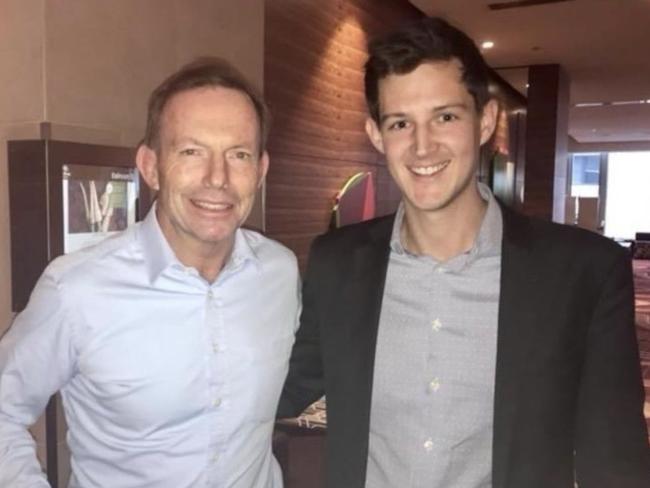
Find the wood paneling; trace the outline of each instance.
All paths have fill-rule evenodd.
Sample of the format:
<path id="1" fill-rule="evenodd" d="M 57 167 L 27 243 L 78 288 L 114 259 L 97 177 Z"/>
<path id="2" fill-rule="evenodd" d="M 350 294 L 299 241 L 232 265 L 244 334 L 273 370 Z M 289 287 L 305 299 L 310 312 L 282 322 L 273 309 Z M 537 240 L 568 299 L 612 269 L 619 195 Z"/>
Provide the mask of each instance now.
<path id="1" fill-rule="evenodd" d="M 363 89 L 363 66 L 366 60 L 366 46 L 368 39 L 392 29 L 402 23 L 420 17 L 421 13 L 406 0 L 267 0 L 265 16 L 265 95 L 273 116 L 273 125 L 269 141 L 271 164 L 267 181 L 266 219 L 268 235 L 290 247 L 297 254 L 303 270 L 310 245 L 315 236 L 327 230 L 335 195 L 348 178 L 359 171 L 371 171 L 375 177 L 378 214 L 393 211 L 399 199 L 399 193 L 393 188 L 383 160 L 368 141 L 364 129 L 366 110 Z"/>
<path id="2" fill-rule="evenodd" d="M 527 109 L 525 155 L 525 176 L 523 209 L 526 214 L 550 220 L 564 221 L 568 134 L 569 80 L 560 65 L 536 65 L 529 67 L 528 111 Z"/>

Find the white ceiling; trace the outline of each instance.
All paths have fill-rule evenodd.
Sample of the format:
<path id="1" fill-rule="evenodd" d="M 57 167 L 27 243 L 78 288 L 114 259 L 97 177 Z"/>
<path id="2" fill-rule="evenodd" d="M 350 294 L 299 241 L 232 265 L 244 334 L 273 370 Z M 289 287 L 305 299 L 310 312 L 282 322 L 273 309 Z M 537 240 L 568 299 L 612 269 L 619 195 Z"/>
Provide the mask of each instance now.
<path id="1" fill-rule="evenodd" d="M 466 32 L 479 44 L 485 40 L 495 41 L 495 48 L 483 51 L 487 62 L 517 89 L 525 94 L 526 70 L 517 68 L 534 64 L 556 63 L 562 65 L 568 73 L 571 82 L 569 134 L 580 143 L 650 141 L 650 0 L 577 0 L 501 10 L 489 10 L 488 5 L 492 3 L 508 3 L 515 0 L 409 0 L 427 15 L 441 16 Z M 604 102 L 605 106 L 578 108 L 574 104 L 587 102 Z M 614 102 L 640 101 L 648 101 L 642 104 L 610 105 Z"/>

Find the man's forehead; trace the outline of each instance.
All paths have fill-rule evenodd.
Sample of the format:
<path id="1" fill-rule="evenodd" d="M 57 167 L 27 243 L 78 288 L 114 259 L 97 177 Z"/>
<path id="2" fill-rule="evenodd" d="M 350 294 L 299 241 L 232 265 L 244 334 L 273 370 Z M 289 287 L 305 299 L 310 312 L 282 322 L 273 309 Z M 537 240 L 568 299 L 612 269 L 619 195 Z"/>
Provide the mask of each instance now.
<path id="1" fill-rule="evenodd" d="M 423 62 L 407 73 L 393 73 L 379 80 L 378 87 L 378 97 L 380 112 L 393 108 L 384 105 L 398 105 L 426 97 L 432 100 L 435 99 L 437 105 L 459 105 L 463 104 L 474 105 L 472 96 L 463 80 L 462 65 L 457 59 L 453 58 L 449 60 Z"/>
<path id="2" fill-rule="evenodd" d="M 236 129 L 240 132 L 249 132 L 257 140 L 260 136 L 261 129 L 256 110 L 249 96 L 239 90 L 216 86 L 208 86 L 184 90 L 171 96 L 164 106 L 160 115 L 160 131 L 161 135 L 177 138 L 183 136 L 178 134 L 166 134 L 171 129 L 174 133 L 181 129 L 191 131 L 192 122 L 195 128 L 198 124 L 203 124 L 205 128 L 212 128 L 227 131 L 231 129 Z"/>
<path id="3" fill-rule="evenodd" d="M 429 80 L 437 75 L 443 74 L 453 80 L 462 83 L 463 71 L 463 66 L 457 58 L 452 58 L 448 60 L 436 60 L 424 61 L 408 71 L 398 73 L 396 72 L 390 73 L 379 80 L 379 85 L 380 93 L 382 88 L 396 81 L 401 81 L 418 78 L 420 83 L 427 83 Z"/>

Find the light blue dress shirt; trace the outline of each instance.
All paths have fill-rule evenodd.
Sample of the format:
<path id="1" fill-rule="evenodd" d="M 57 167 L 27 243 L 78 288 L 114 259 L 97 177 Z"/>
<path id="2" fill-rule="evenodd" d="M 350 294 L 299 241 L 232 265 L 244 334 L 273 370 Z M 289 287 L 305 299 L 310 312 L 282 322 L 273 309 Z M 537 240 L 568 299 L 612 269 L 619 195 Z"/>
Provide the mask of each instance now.
<path id="1" fill-rule="evenodd" d="M 299 314 L 299 277 L 295 256 L 281 245 L 251 231 L 237 230 L 233 254 L 214 283 L 208 283 L 193 269 L 180 264 L 164 238 L 153 210 L 142 223 L 89 249 L 58 258 L 50 264 L 38 282 L 26 309 L 20 314 L 0 344 L 0 487 L 48 487 L 35 455 L 35 445 L 27 429 L 43 411 L 49 396 L 60 390 L 69 429 L 67 439 L 71 454 L 71 488 L 193 488 L 197 487 L 272 488 L 282 487 L 281 472 L 271 452 L 271 439 L 278 398 L 285 378 Z"/>

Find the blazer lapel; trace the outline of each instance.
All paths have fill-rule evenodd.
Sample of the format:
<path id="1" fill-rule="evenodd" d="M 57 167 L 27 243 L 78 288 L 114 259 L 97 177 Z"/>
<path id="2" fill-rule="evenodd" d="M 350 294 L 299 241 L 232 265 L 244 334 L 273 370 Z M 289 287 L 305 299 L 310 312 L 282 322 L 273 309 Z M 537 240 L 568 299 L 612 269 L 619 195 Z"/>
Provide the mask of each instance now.
<path id="1" fill-rule="evenodd" d="M 353 309 L 349 330 L 350 334 L 349 339 L 354 350 L 366 352 L 363 362 L 357 366 L 363 367 L 363 372 L 366 377 L 363 383 L 367 388 L 369 394 L 371 390 L 375 351 L 379 319 L 390 250 L 389 245 L 393 219 L 389 218 L 381 222 L 369 229 L 367 240 L 355 248 L 352 264 L 350 279 L 345 288 Z"/>
<path id="2" fill-rule="evenodd" d="M 494 408 L 493 454 L 493 488 L 503 488 L 508 486 L 508 475 L 512 453 L 511 449 L 518 413 L 518 392 L 520 383 L 525 380 L 519 373 L 525 361 L 530 343 L 529 329 L 534 323 L 536 288 L 536 267 L 531 252 L 532 238 L 527 218 L 502 207 L 504 229 L 502 251 L 496 370 Z"/>
<path id="3" fill-rule="evenodd" d="M 379 222 L 369 229 L 366 240 L 359 243 L 355 248 L 350 261 L 349 278 L 343 287 L 344 308 L 335 312 L 346 325 L 341 329 L 348 337 L 341 337 L 340 347 L 347 349 L 345 368 L 345 389 L 348 393 L 347 403 L 354 406 L 356 422 L 347 432 L 349 445 L 355 446 L 349 461 L 355 463 L 358 480 L 364 479 L 367 459 L 376 342 L 380 312 L 390 249 L 389 245 L 393 219 L 389 218 Z"/>

